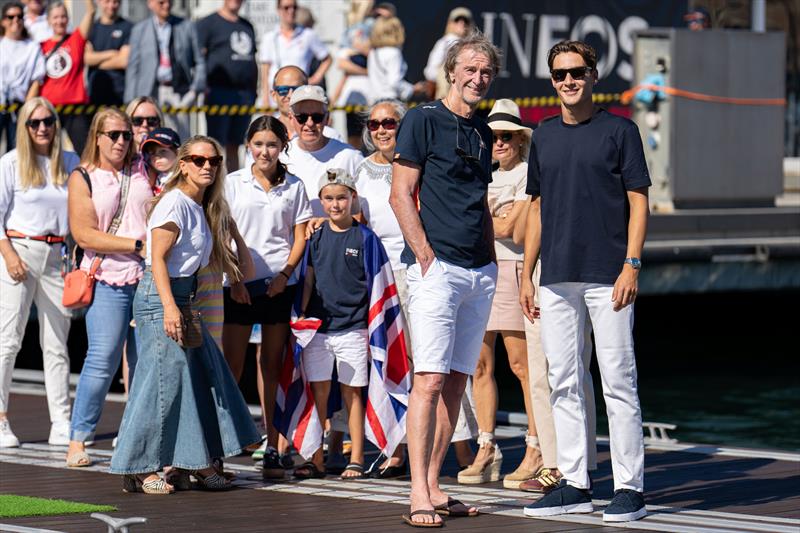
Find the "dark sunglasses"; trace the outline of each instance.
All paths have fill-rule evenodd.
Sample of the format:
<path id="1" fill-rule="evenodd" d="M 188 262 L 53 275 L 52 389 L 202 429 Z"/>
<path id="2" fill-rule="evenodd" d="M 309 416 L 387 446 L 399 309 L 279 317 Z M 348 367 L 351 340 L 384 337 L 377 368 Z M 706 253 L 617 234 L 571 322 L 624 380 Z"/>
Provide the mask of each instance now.
<path id="1" fill-rule="evenodd" d="M 300 113 L 294 115 L 297 120 L 300 124 L 305 124 L 310 116 L 314 124 L 318 124 L 322 123 L 326 116 L 326 113 L 310 113 L 312 114 L 304 113 Z"/>
<path id="2" fill-rule="evenodd" d="M 208 158 L 203 156 L 195 155 L 191 155 L 183 158 L 184 161 L 191 161 L 195 166 L 199 168 L 203 168 L 207 162 L 210 164 L 211 168 L 217 168 L 222 164 L 223 160 L 223 156 L 213 156 Z"/>
<path id="3" fill-rule="evenodd" d="M 139 127 L 146 123 L 148 127 L 156 127 L 160 125 L 160 118 L 157 116 L 138 116 L 136 117 L 132 117 L 131 121 L 134 126 Z"/>
<path id="4" fill-rule="evenodd" d="M 40 124 L 44 124 L 46 128 L 53 127 L 56 121 L 56 117 L 52 115 L 42 119 L 30 119 L 26 121 L 26 126 L 34 130 L 39 130 Z"/>
<path id="5" fill-rule="evenodd" d="M 502 132 L 504 133 L 497 134 L 493 134 L 493 141 L 495 144 L 499 138 L 503 143 L 508 143 L 512 140 L 513 136 L 513 133 L 509 132 Z"/>
<path id="6" fill-rule="evenodd" d="M 125 142 L 129 142 L 133 137 L 133 133 L 128 130 L 112 130 L 114 131 L 101 132 L 98 134 L 102 135 L 106 135 L 114 143 L 118 141 L 121 136 Z"/>
<path id="7" fill-rule="evenodd" d="M 382 126 L 386 130 L 393 130 L 397 128 L 398 122 L 395 118 L 386 118 L 380 121 L 373 119 L 367 120 L 367 127 L 369 131 L 373 132 L 378 130 Z"/>
<path id="8" fill-rule="evenodd" d="M 274 87 L 275 92 L 280 96 L 284 97 L 294 90 L 300 86 L 286 85 L 278 85 Z"/>
<path id="9" fill-rule="evenodd" d="M 9 14 L 5 15 L 5 17 L 6 20 L 15 20 L 15 19 L 19 20 L 23 20 L 23 15 L 21 14 Z"/>
<path id="10" fill-rule="evenodd" d="M 567 69 L 555 69 L 551 70 L 552 79 L 558 82 L 564 81 L 568 73 L 571 76 L 573 80 L 583 80 L 586 76 L 590 75 L 593 69 L 587 66 L 579 67 Z"/>

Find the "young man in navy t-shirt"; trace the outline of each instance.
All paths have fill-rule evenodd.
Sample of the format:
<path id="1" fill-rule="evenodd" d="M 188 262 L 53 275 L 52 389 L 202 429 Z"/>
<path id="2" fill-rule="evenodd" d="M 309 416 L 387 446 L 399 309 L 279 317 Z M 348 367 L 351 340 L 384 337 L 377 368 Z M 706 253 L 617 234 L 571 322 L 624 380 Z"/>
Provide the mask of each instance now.
<path id="1" fill-rule="evenodd" d="M 525 508 L 525 515 L 534 516 L 592 512 L 591 483 L 587 469 L 586 400 L 582 394 L 584 329 L 587 319 L 592 322 L 609 423 L 615 491 L 611 504 L 604 510 L 604 521 L 619 522 L 639 519 L 646 515 L 643 496 L 643 437 L 632 332 L 633 310 L 648 215 L 648 188 L 651 184 L 638 129 L 632 121 L 593 107 L 592 88 L 597 81 L 596 53 L 589 45 L 578 41 L 556 43 L 547 56 L 553 85 L 561 101 L 561 116 L 545 121 L 533 134 L 528 171 L 527 192 L 532 198 L 525 238 L 525 252 L 520 299 L 524 314 L 533 322 L 533 268 L 541 251 L 540 305 L 542 346 L 548 360 L 559 469 L 564 477 L 559 485 L 543 498 Z"/>
<path id="2" fill-rule="evenodd" d="M 443 524 L 436 511 L 453 516 L 476 516 L 478 510 L 448 497 L 439 486 L 438 477 L 457 419 L 468 376 L 475 372 L 495 290 L 497 271 L 494 253 L 494 234 L 487 201 L 488 184 L 491 180 L 491 131 L 486 122 L 473 114 L 499 69 L 499 50 L 481 34 L 473 34 L 457 41 L 449 48 L 444 66 L 450 90 L 442 100 L 418 106 L 407 113 L 398 131 L 390 201 L 407 244 L 401 258 L 407 264 L 408 308 L 415 376 L 410 398 L 407 422 L 409 460 L 411 471 L 410 514 L 402 518 L 414 527 L 438 527 Z M 439 403 L 446 407 L 446 416 L 436 415 Z"/>

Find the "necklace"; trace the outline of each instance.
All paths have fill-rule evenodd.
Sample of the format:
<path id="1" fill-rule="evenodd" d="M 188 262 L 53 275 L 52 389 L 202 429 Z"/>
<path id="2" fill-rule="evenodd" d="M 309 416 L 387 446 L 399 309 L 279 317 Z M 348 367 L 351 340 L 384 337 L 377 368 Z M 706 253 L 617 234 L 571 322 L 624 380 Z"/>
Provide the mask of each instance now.
<path id="1" fill-rule="evenodd" d="M 369 179 L 376 180 L 384 180 L 388 185 L 392 183 L 392 164 L 380 164 L 375 162 L 370 158 L 366 158 L 361 164 L 361 168 L 363 168 Z"/>

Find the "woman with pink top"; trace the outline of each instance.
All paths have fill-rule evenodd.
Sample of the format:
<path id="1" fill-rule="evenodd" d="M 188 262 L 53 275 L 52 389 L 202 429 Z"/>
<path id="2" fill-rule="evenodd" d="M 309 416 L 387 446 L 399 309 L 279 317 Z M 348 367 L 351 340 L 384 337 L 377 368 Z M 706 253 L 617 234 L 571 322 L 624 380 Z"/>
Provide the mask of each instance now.
<path id="1" fill-rule="evenodd" d="M 94 117 L 80 167 L 73 172 L 68 182 L 68 197 L 70 228 L 74 239 L 86 251 L 80 268 L 89 271 L 95 262 L 99 262 L 95 277 L 94 298 L 86 314 L 88 349 L 78 384 L 73 409 L 67 465 L 73 467 L 89 466 L 91 461 L 85 450 L 85 443 L 92 439 L 112 380 L 120 363 L 123 345 L 127 339 L 127 358 L 131 380 L 136 362 L 136 343 L 130 324 L 132 317 L 132 305 L 137 285 L 143 274 L 142 258 L 145 252 L 146 216 L 153 194 L 150 179 L 131 164 L 134 154 L 132 126 L 130 118 L 115 108 L 103 108 Z M 120 217 L 116 233 L 111 227 L 115 217 Z"/>

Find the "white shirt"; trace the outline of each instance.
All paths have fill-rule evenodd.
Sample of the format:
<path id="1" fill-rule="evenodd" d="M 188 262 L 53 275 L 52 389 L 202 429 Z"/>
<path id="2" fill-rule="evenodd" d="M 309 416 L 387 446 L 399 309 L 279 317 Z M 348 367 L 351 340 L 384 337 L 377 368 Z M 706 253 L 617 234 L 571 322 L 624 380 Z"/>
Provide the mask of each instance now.
<path id="1" fill-rule="evenodd" d="M 275 278 L 286 265 L 294 242 L 294 227 L 309 220 L 313 216 L 303 183 L 295 176 L 287 174 L 284 182 L 265 191 L 252 174 L 251 167 L 247 167 L 228 175 L 225 180 L 225 195 L 238 229 L 248 247 L 255 265 L 255 279 Z M 294 272 L 289 280 L 289 284 L 295 284 L 297 281 Z M 223 283 L 229 287 L 227 276 Z"/>
<path id="2" fill-rule="evenodd" d="M 54 185 L 51 174 L 49 157 L 37 156 L 37 161 L 44 174 L 46 181 L 45 186 L 23 189 L 20 184 L 18 153 L 16 149 L 0 157 L 0 240 L 7 238 L 5 230 L 14 230 L 29 236 L 43 236 L 47 235 L 64 236 L 69 233 L 67 202 L 67 185 Z M 63 152 L 62 158 L 66 172 L 71 172 L 79 163 L 79 157 L 74 152 Z"/>
<path id="3" fill-rule="evenodd" d="M 167 267 L 170 278 L 192 276 L 202 267 L 208 264 L 212 249 L 213 237 L 205 217 L 203 207 L 195 202 L 180 190 L 176 188 L 164 194 L 150 215 L 147 228 L 148 232 L 146 264 L 151 267 L 151 254 L 152 230 L 163 226 L 170 222 L 175 223 L 179 229 L 179 235 L 167 257 Z"/>
<path id="4" fill-rule="evenodd" d="M 400 259 L 405 243 L 399 224 L 393 211 L 389 204 L 389 198 L 391 189 L 392 169 L 392 164 L 378 164 L 368 158 L 363 161 L 359 168 L 356 184 L 362 211 L 370 227 L 381 240 L 389 258 L 393 270 L 405 270 L 406 266 Z"/>
<path id="5" fill-rule="evenodd" d="M 17 40 L 5 38 L 0 38 L 0 104 L 6 104 L 16 102 L 24 102 L 28 91 L 33 82 L 43 80 L 46 74 L 44 57 L 39 44 L 31 39 Z"/>
<path id="6" fill-rule="evenodd" d="M 426 80 L 436 82 L 439 76 L 445 61 L 447 50 L 453 43 L 460 38 L 454 34 L 446 34 L 436 42 L 429 55 L 427 64 L 424 70 L 424 76 Z"/>
<path id="7" fill-rule="evenodd" d="M 372 104 L 380 99 L 391 98 L 405 100 L 413 94 L 413 85 L 404 79 L 407 69 L 407 65 L 399 48 L 386 46 L 381 48 L 373 49 L 369 52 L 367 64 L 368 77 L 370 82 L 370 96 Z"/>
<path id="8" fill-rule="evenodd" d="M 323 129 L 323 136 L 328 138 L 337 140 L 343 143 L 347 143 L 344 137 L 337 129 L 327 125 Z M 250 168 L 254 162 L 251 153 L 246 148 L 245 155 L 244 168 Z M 290 140 L 298 136 L 294 130 L 289 130 Z M 279 119 L 279 113 L 276 113 L 272 116 Z"/>
<path id="9" fill-rule="evenodd" d="M 311 205 L 313 217 L 326 217 L 318 196 L 318 184 L 321 177 L 331 168 L 340 168 L 345 170 L 352 176 L 356 176 L 358 167 L 364 159 L 360 151 L 345 143 L 330 138 L 326 145 L 320 150 L 313 152 L 307 152 L 299 147 L 298 137 L 289 142 L 288 154 L 281 151 L 280 160 L 286 164 L 290 173 L 302 180 Z"/>
<path id="10" fill-rule="evenodd" d="M 321 61 L 330 55 L 328 50 L 313 30 L 300 26 L 296 26 L 294 32 L 290 38 L 286 38 L 282 34 L 279 26 L 263 36 L 258 51 L 259 63 L 271 65 L 269 76 L 270 83 L 279 69 L 285 66 L 292 65 L 300 67 L 310 77 L 313 73 L 308 71 L 314 58 Z"/>
<path id="11" fill-rule="evenodd" d="M 35 42 L 40 43 L 49 39 L 53 36 L 53 32 L 47 21 L 46 13 L 43 13 L 31 22 L 26 13 L 24 20 L 24 24 L 30 36 Z"/>
<path id="12" fill-rule="evenodd" d="M 487 195 L 490 212 L 493 217 L 498 215 L 501 208 L 517 201 L 525 201 L 530 198 L 526 193 L 528 165 L 525 161 L 508 171 L 504 171 L 499 168 L 492 173 L 492 181 L 489 185 Z M 498 260 L 506 260 L 523 261 L 524 246 L 515 244 L 511 238 L 495 239 L 495 252 Z"/>

